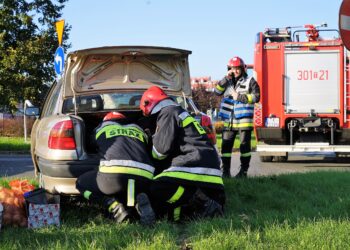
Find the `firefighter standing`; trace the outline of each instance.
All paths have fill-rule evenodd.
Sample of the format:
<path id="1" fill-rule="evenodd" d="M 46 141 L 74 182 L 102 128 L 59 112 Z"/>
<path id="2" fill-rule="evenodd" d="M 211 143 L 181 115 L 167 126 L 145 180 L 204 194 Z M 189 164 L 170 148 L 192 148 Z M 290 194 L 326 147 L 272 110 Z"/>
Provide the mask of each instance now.
<path id="1" fill-rule="evenodd" d="M 76 187 L 84 197 L 91 201 L 102 203 L 107 208 L 109 217 L 113 219 L 117 222 L 121 222 L 126 219 L 139 218 L 141 223 L 147 225 L 153 224 L 155 220 L 155 215 L 149 201 L 147 193 L 148 188 L 153 177 L 154 169 L 146 148 L 147 136 L 141 128 L 135 124 L 129 124 L 126 118 L 123 114 L 116 112 L 110 112 L 104 118 L 102 123 L 96 128 L 95 141 L 99 153 L 101 158 L 98 171 L 93 170 L 82 175 L 77 180 Z"/>
<path id="2" fill-rule="evenodd" d="M 246 70 L 246 66 L 241 58 L 237 57 L 234 57 L 229 60 L 227 67 L 228 67 L 227 75 L 217 84 L 214 93 L 218 95 L 224 95 L 219 114 L 224 119 L 224 127 L 222 135 L 222 145 L 221 149 L 222 157 L 222 168 L 224 177 L 230 177 L 231 158 L 232 150 L 237 133 L 239 133 L 240 139 L 240 161 L 241 163 L 240 170 L 236 177 L 246 177 L 251 157 L 251 134 L 253 127 L 254 104 L 260 101 L 260 89 L 258 84 L 253 77 L 248 77 Z"/>
<path id="3" fill-rule="evenodd" d="M 220 166 L 220 159 L 216 150 L 209 140 L 204 129 L 200 125 L 190 114 L 166 95 L 162 89 L 156 86 L 151 86 L 143 95 L 140 103 L 140 107 L 144 115 L 150 117 L 156 116 L 156 130 L 153 137 L 152 157 L 158 160 L 170 159 L 170 165 L 158 175 L 154 177 L 150 192 L 152 203 L 158 216 L 167 214 L 172 220 L 177 221 L 181 218 L 188 217 L 211 217 L 223 214 L 223 207 L 225 200 L 224 188 Z"/>

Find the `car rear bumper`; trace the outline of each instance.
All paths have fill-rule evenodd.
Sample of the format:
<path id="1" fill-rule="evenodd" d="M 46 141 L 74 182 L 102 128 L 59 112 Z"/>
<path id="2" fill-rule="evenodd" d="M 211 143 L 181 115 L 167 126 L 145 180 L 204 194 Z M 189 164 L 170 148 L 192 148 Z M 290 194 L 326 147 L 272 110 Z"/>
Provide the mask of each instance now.
<path id="1" fill-rule="evenodd" d="M 40 170 L 39 176 L 40 180 L 39 180 L 41 187 L 42 187 L 49 192 L 54 194 L 75 195 L 79 195 L 79 192 L 76 188 L 76 181 L 79 176 L 87 172 L 98 168 L 99 162 L 99 158 L 90 158 L 85 160 L 77 161 L 64 161 L 50 160 L 44 159 L 39 157 L 37 162 Z"/>
<path id="2" fill-rule="evenodd" d="M 79 191 L 76 188 L 76 182 L 77 178 L 61 178 L 48 176 L 40 174 L 40 179 L 42 189 L 43 188 L 48 192 L 54 194 L 60 194 L 67 195 L 71 196 L 80 195 Z"/>
<path id="3" fill-rule="evenodd" d="M 49 160 L 39 157 L 37 161 L 40 173 L 46 176 L 61 178 L 76 178 L 80 176 L 80 175 L 89 171 L 97 168 L 99 164 L 99 158 L 89 158 L 85 160 L 63 161 Z"/>

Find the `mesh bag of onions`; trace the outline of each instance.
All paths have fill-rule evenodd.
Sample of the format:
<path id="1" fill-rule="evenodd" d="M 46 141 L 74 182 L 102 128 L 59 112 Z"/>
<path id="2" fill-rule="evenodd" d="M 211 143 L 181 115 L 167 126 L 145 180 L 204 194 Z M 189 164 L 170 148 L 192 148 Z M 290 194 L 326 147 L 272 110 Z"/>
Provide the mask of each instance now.
<path id="1" fill-rule="evenodd" d="M 0 202 L 3 206 L 3 212 L 2 225 L 6 226 L 21 227 L 27 227 L 27 219 L 25 207 L 25 200 L 23 195 L 25 191 L 26 192 L 34 189 L 34 186 L 30 184 L 27 180 L 13 180 L 8 183 L 11 188 L 0 187 Z"/>

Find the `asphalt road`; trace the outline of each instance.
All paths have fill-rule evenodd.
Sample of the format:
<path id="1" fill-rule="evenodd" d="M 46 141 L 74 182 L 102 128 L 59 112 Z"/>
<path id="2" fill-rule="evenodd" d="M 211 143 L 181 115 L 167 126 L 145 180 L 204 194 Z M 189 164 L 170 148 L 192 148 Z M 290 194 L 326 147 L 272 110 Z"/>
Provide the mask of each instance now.
<path id="1" fill-rule="evenodd" d="M 261 162 L 258 153 L 253 153 L 252 156 L 250 167 L 248 171 L 248 176 L 266 176 L 283 174 L 296 173 L 300 173 L 314 171 L 350 171 L 350 159 L 345 163 L 337 163 L 336 159 L 334 154 L 293 154 L 289 155 L 287 162 Z M 234 175 L 239 171 L 239 153 L 233 153 L 233 159 L 231 165 L 231 174 Z"/>
<path id="2" fill-rule="evenodd" d="M 252 154 L 251 166 L 248 172 L 248 176 L 265 176 L 289 173 L 330 170 L 343 171 L 350 171 L 350 161 L 347 163 L 336 163 L 333 155 L 316 155 L 312 154 L 308 155 L 292 155 L 287 162 L 283 162 L 261 163 L 257 152 Z M 0 177 L 26 177 L 30 178 L 34 177 L 34 170 L 30 155 L 0 155 Z M 239 153 L 237 152 L 232 155 L 231 174 L 234 175 L 239 171 Z"/>
<path id="3" fill-rule="evenodd" d="M 34 177 L 34 169 L 32 161 L 30 155 L 0 155 L 0 177 L 27 177 L 31 178 Z"/>

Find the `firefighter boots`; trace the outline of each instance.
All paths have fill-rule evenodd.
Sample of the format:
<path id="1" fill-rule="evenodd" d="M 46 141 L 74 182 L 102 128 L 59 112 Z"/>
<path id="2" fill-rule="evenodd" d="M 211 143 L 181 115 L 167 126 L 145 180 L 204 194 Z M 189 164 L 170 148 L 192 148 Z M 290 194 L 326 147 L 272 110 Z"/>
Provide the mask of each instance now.
<path id="1" fill-rule="evenodd" d="M 247 171 L 242 170 L 242 167 L 241 169 L 235 176 L 235 178 L 246 178 L 247 176 Z"/>
<path id="2" fill-rule="evenodd" d="M 118 202 L 114 200 L 113 203 L 112 201 L 108 207 L 109 216 L 108 217 L 112 219 L 118 223 L 120 223 L 126 220 L 131 218 L 132 213 L 131 213 L 130 209 L 125 208 L 125 207 L 122 203 L 118 203 Z"/>
<path id="3" fill-rule="evenodd" d="M 135 207 L 140 217 L 140 223 L 143 225 L 150 226 L 154 224 L 155 222 L 155 214 L 152 207 L 149 199 L 146 193 L 141 193 L 137 195 L 136 199 L 136 203 Z"/>
<path id="4" fill-rule="evenodd" d="M 223 207 L 219 203 L 212 199 L 211 199 L 206 195 L 199 189 L 198 188 L 193 196 L 193 198 L 189 201 L 189 205 L 193 207 L 194 212 L 194 216 L 198 218 L 204 218 L 208 217 L 212 218 L 218 216 L 223 216 Z"/>
<path id="5" fill-rule="evenodd" d="M 231 176 L 230 172 L 231 162 L 231 157 L 222 157 L 222 167 L 223 177 L 225 177 L 230 178 Z"/>
<path id="6" fill-rule="evenodd" d="M 239 178 L 246 178 L 247 176 L 247 174 L 248 170 L 251 157 L 252 156 L 244 157 L 241 156 L 240 158 L 241 164 L 240 170 L 236 176 L 234 177 Z"/>

